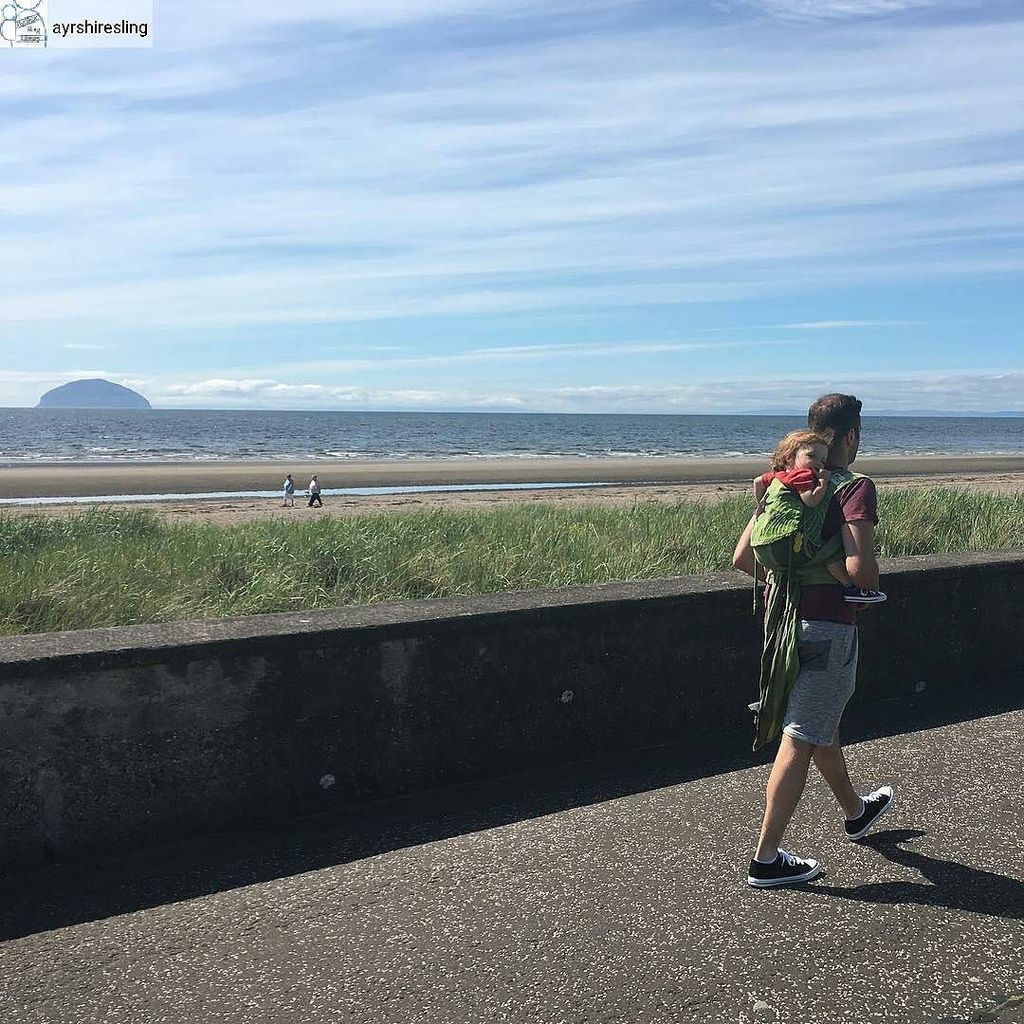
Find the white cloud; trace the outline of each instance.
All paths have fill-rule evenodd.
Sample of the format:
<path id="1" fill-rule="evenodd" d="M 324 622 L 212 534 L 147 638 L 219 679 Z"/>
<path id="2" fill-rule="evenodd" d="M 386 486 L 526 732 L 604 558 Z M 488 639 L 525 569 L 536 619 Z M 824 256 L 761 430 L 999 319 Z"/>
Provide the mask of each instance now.
<path id="1" fill-rule="evenodd" d="M 309 34 L 318 30 L 362 32 L 462 17 L 487 18 L 509 14 L 519 17 L 535 12 L 548 17 L 579 8 L 572 0 L 375 0 L 371 3 L 360 0 L 305 0 L 300 4 L 284 4 L 268 0 L 255 0 L 228 14 L 212 13 L 209 5 L 199 0 L 176 0 L 175 9 L 178 17 L 162 19 L 159 27 L 161 44 L 188 47 L 218 43 L 238 44 L 248 37 L 259 36 L 282 39 L 295 32 Z M 595 10 L 635 4 L 639 0 L 587 0 Z"/>
<path id="2" fill-rule="evenodd" d="M 299 274 L 282 290 L 282 272 L 263 272 L 243 275 L 178 278 L 130 286 L 83 287 L 49 291 L 45 303 L 22 302 L 9 305 L 0 312 L 0 323 L 20 324 L 65 321 L 85 323 L 101 320 L 105 326 L 192 327 L 301 323 L 343 323 L 417 316 L 474 315 L 502 312 L 602 306 L 667 305 L 718 301 L 767 290 L 726 281 L 694 283 L 622 283 L 598 288 L 590 285 L 533 285 L 514 288 L 483 282 L 459 287 L 438 283 L 431 287 L 420 280 L 401 282 L 348 281 L 329 273 Z"/>
<path id="3" fill-rule="evenodd" d="M 825 375 L 766 376 L 755 378 L 701 379 L 674 386 L 619 385 L 556 388 L 544 394 L 545 407 L 557 411 L 679 412 L 690 413 L 754 412 L 766 409 L 804 409 L 818 395 L 832 391 L 857 394 L 865 403 L 865 416 L 881 411 L 906 412 L 925 409 L 950 412 L 1024 412 L 1024 370 L 1009 371 L 878 373 L 831 378 Z"/>
<path id="4" fill-rule="evenodd" d="M 832 390 L 856 394 L 865 402 L 865 415 L 923 409 L 956 412 L 1024 412 L 1024 369 L 1011 370 L 884 372 L 832 376 L 826 373 L 742 375 L 684 375 L 678 380 L 597 383 L 584 386 L 536 385 L 512 390 L 499 384 L 465 387 L 454 381 L 439 388 L 340 386 L 311 380 L 248 376 L 183 379 L 157 376 L 142 377 L 86 368 L 61 375 L 0 370 L 0 406 L 33 404 L 41 393 L 77 377 L 102 376 L 141 391 L 159 408 L 371 409 L 375 408 L 440 409 L 517 409 L 525 411 L 647 413 L 734 413 L 804 409 L 816 396 Z"/>
<path id="5" fill-rule="evenodd" d="M 869 327 L 913 326 L 915 322 L 899 320 L 829 320 L 827 321 L 812 321 L 770 325 L 771 329 L 784 330 L 822 330 L 855 329 Z"/>
<path id="6" fill-rule="evenodd" d="M 446 63 L 415 54 L 375 89 L 297 95 L 283 108 L 237 109 L 231 101 L 188 106 L 195 72 L 200 97 L 268 83 L 289 71 L 282 58 L 239 53 L 214 82 L 192 55 L 176 70 L 160 65 L 127 83 L 74 64 L 38 81 L 62 101 L 62 113 L 27 117 L 18 129 L 26 143 L 0 157 L 9 164 L 0 204 L 10 220 L 0 262 L 0 295 L 12 322 L 59 321 L 129 327 L 321 322 L 742 299 L 828 283 L 829 274 L 869 281 L 948 273 L 950 265 L 989 269 L 994 251 L 1010 269 L 1021 262 L 1006 240 L 1024 229 L 1024 161 L 1011 155 L 1024 127 L 1024 78 L 1018 66 L 1024 24 L 920 27 L 807 51 L 784 37 L 756 49 L 738 30 L 560 38 L 537 50 L 481 49 Z M 39 279 L 49 283 L 47 303 L 20 300 Z M 98 106 L 89 82 L 112 87 L 106 110 Z M 158 97 L 169 105 L 155 118 L 147 100 Z M 413 17 L 412 6 L 398 4 L 393 13 Z"/>
<path id="7" fill-rule="evenodd" d="M 295 408 L 299 407 L 328 408 L 398 406 L 405 407 L 444 406 L 446 398 L 445 393 L 421 389 L 376 389 L 327 385 L 316 383 L 288 383 L 270 379 L 232 379 L 215 378 L 187 383 L 156 384 L 152 392 L 158 405 L 193 407 L 208 405 L 219 407 Z"/>
<path id="8" fill-rule="evenodd" d="M 273 368 L 263 367 L 268 372 L 286 373 L 297 376 L 315 374 L 329 377 L 359 371 L 396 376 L 403 370 L 428 368 L 469 367 L 491 364 L 547 363 L 551 365 L 568 362 L 577 370 L 588 360 L 632 360 L 645 355 L 659 355 L 671 353 L 714 352 L 736 349 L 770 349 L 795 345 L 791 340 L 763 341 L 665 342 L 629 339 L 610 343 L 546 343 L 472 348 L 451 353 L 418 355 L 370 359 L 352 357 L 327 360 L 277 363 Z"/>
<path id="9" fill-rule="evenodd" d="M 771 15 L 789 20 L 804 21 L 881 17 L 910 11 L 940 7 L 944 3 L 948 6 L 950 0 L 739 0 L 747 6 L 757 8 Z M 963 2 L 957 6 L 967 5 Z"/>
<path id="10" fill-rule="evenodd" d="M 631 358 L 693 349 L 637 334 L 628 343 L 609 341 L 605 323 L 639 310 L 662 323 L 705 315 L 674 306 L 768 298 L 776 304 L 770 329 L 797 333 L 899 327 L 909 322 L 857 317 L 866 309 L 836 302 L 837 319 L 818 319 L 824 304 L 780 311 L 779 299 L 822 291 L 1024 270 L 1024 72 L 1024 22 L 942 24 L 939 19 L 841 25 L 840 18 L 894 14 L 915 4 L 816 2 L 816 44 L 771 19 L 732 19 L 729 25 L 675 23 L 644 30 L 545 32 L 545 7 L 506 0 L 362 3 L 256 4 L 209 27 L 218 59 L 194 45 L 197 4 L 168 11 L 165 29 L 183 43 L 129 63 L 68 55 L 29 70 L 0 68 L 0 89 L 17 107 L 18 146 L 0 152 L 5 186 L 0 195 L 0 349 L 19 341 L 26 359 L 72 347 L 65 337 L 114 337 L 120 375 L 138 377 L 159 346 L 162 366 L 194 360 L 193 378 L 156 381 L 176 403 L 395 403 L 398 391 L 427 402 L 535 407 L 539 396 L 496 381 L 493 393 L 469 385 L 491 365 L 523 366 L 553 385 L 576 379 L 564 366 L 621 359 L 622 379 L 633 379 Z M 327 336 L 321 325 L 375 323 L 404 344 L 366 348 L 319 365 L 280 363 L 303 357 L 269 337 Z M 587 345 L 534 344 L 500 348 L 485 341 L 498 316 L 507 324 L 583 310 L 594 322 Z M 496 20 L 536 14 L 526 46 Z M 644 392 L 670 409 L 692 399 L 656 384 Z M 810 16 L 807 3 L 764 0 L 760 10 Z M 428 371 L 452 369 L 444 393 L 417 388 Z M 472 323 L 480 344 L 463 351 L 448 328 Z M 265 361 L 253 367 L 247 329 L 260 328 Z M 722 381 L 744 361 L 716 345 Z M 644 398 L 609 391 L 604 398 L 634 409 Z M 557 399 L 597 408 L 585 394 Z M 425 25 L 447 17 L 466 17 L 466 24 Z M 320 43 L 331 60 L 313 70 Z"/>

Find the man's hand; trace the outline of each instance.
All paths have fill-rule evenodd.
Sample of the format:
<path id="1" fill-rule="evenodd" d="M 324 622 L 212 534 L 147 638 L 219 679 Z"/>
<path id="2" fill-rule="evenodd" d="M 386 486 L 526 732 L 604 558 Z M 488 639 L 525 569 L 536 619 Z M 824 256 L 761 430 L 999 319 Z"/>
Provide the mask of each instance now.
<path id="1" fill-rule="evenodd" d="M 752 517 L 739 538 L 735 547 L 732 561 L 733 567 L 758 579 L 764 579 L 763 567 L 756 562 L 750 542 L 755 517 Z"/>

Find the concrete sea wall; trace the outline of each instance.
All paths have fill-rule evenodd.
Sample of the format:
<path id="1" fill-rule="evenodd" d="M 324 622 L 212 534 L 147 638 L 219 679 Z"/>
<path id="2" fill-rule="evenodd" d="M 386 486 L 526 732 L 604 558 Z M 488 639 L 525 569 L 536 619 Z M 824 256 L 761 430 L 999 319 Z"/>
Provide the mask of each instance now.
<path id="1" fill-rule="evenodd" d="M 690 759 L 723 749 L 748 750 L 760 633 L 751 611 L 751 590 L 736 573 L 713 576 L 168 625 L 108 629 L 0 639 L 0 873 L 234 827 L 267 823 L 469 781 L 671 743 Z M 890 602 L 863 615 L 859 686 L 844 729 L 847 738 L 917 727 L 945 714 L 966 717 L 1024 706 L 1019 635 L 1024 617 L 1024 552 L 895 559 L 882 566 Z"/>

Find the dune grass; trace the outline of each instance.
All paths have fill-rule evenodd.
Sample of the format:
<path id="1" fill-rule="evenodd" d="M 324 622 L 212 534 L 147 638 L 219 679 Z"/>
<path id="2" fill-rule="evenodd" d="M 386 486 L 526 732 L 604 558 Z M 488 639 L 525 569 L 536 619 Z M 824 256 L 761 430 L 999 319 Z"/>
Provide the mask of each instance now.
<path id="1" fill-rule="evenodd" d="M 729 568 L 733 542 L 749 516 L 750 500 L 739 495 L 718 501 L 638 502 L 632 506 L 564 509 L 542 503 L 513 504 L 492 510 L 383 513 L 295 522 L 252 522 L 230 527 L 166 524 L 152 512 L 97 510 L 62 517 L 0 516 L 0 633 L 5 635 L 316 608 L 704 573 Z M 883 491 L 878 553 L 885 556 L 1022 546 L 1024 494 L 993 494 L 976 491 L 905 489 Z"/>

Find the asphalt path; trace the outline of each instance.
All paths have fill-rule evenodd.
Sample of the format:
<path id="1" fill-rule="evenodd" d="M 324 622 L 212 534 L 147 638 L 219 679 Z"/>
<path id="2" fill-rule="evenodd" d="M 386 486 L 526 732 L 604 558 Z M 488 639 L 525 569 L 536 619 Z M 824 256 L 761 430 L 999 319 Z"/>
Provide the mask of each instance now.
<path id="1" fill-rule="evenodd" d="M 692 778 L 657 760 L 608 773 L 596 784 L 570 772 L 551 782 L 547 797 L 534 783 L 463 791 L 261 838 L 243 837 L 34 873 L 0 884 L 0 1009 L 3 1024 L 130 1024 L 244 1022 L 407 1024 L 669 1022 L 822 1024 L 1024 1022 L 1024 858 L 1020 812 L 1024 795 L 1023 711 L 868 741 L 848 748 L 853 776 L 865 791 L 887 782 L 896 787 L 896 807 L 869 842 L 850 844 L 826 787 L 814 778 L 785 844 L 823 861 L 825 876 L 797 890 L 751 890 L 744 882 L 768 768 L 761 765 Z"/>

